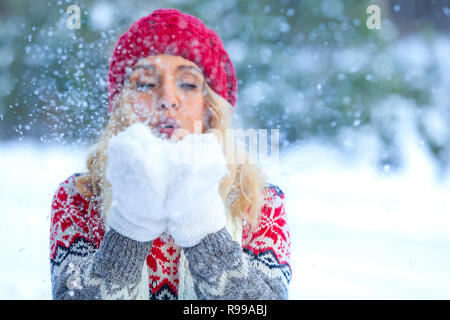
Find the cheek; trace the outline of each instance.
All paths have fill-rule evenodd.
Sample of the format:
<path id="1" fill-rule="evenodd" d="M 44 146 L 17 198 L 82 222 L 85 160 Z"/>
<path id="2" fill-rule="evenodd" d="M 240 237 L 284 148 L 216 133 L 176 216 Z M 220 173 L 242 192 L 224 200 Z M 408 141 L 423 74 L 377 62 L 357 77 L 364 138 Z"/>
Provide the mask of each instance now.
<path id="1" fill-rule="evenodd" d="M 150 116 L 152 109 L 153 101 L 152 97 L 148 95 L 144 96 L 139 96 L 135 95 L 129 99 L 130 104 L 135 114 L 138 115 L 141 120 L 145 120 Z"/>
<path id="2" fill-rule="evenodd" d="M 192 106 L 190 109 L 186 108 L 185 111 L 184 111 L 179 114 L 180 124 L 184 129 L 186 129 L 192 133 L 194 132 L 195 124 L 197 122 L 202 122 L 203 120 L 203 107 L 199 106 L 195 107 Z"/>
<path id="3" fill-rule="evenodd" d="M 189 111 L 187 114 L 187 117 L 193 120 L 202 120 L 202 118 L 204 110 L 204 101 L 203 97 L 196 97 L 198 98 L 194 98 L 189 101 L 187 106 Z"/>
<path id="4" fill-rule="evenodd" d="M 203 116 L 204 105 L 204 101 L 203 98 L 191 98 L 193 99 L 188 99 L 185 104 L 186 108 L 185 107 L 186 112 L 185 113 L 186 119 L 197 120 L 202 120 Z"/>

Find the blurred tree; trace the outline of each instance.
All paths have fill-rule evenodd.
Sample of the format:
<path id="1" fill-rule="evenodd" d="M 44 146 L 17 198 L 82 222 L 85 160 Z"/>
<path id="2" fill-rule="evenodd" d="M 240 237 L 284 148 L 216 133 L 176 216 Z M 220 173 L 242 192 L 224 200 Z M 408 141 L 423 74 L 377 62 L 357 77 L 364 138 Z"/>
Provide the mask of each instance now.
<path id="1" fill-rule="evenodd" d="M 428 24 L 438 31 L 447 32 L 450 30 L 450 0 L 431 0 L 427 1 L 417 0 L 389 0 L 388 11 L 390 18 L 401 34 L 415 33 L 415 32 L 420 31 L 424 24 Z"/>

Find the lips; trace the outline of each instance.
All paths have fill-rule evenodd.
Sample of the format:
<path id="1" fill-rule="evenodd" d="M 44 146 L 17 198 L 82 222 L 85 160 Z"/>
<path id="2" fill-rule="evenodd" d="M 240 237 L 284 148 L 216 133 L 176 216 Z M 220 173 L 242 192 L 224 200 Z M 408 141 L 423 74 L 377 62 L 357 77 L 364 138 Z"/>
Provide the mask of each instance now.
<path id="1" fill-rule="evenodd" d="M 160 134 L 166 135 L 170 138 L 173 133 L 176 129 L 180 128 L 180 126 L 174 118 L 170 117 L 166 117 L 166 118 L 160 120 L 157 125 L 156 127 L 158 130 Z"/>

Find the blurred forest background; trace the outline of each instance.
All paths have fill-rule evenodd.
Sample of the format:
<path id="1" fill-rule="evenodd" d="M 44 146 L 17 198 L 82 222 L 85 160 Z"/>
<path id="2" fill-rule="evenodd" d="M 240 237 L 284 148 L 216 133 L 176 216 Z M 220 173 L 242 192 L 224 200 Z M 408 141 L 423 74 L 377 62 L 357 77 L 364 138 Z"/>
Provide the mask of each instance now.
<path id="1" fill-rule="evenodd" d="M 93 143 L 104 127 L 109 115 L 106 83 L 110 57 L 116 41 L 134 21 L 158 8 L 175 8 L 198 17 L 221 37 L 236 69 L 239 89 L 236 117 L 237 125 L 246 128 L 280 128 L 281 148 L 293 143 L 313 140 L 334 145 L 349 153 L 357 149 L 376 154 L 376 164 L 381 171 L 396 170 L 403 162 L 401 151 L 402 133 L 417 132 L 417 143 L 429 150 L 441 170 L 446 170 L 450 163 L 450 2 L 442 0 L 389 0 L 367 1 L 352 0 L 294 1 L 245 0 L 149 1 L 132 0 L 34 1 L 1 0 L 0 5 L 0 142 L 32 140 L 42 143 L 84 146 Z M 66 10 L 72 3 L 81 7 L 81 29 L 67 29 L 66 22 L 70 15 Z M 368 17 L 367 6 L 377 4 L 381 10 L 381 29 L 369 29 L 366 24 Z"/>

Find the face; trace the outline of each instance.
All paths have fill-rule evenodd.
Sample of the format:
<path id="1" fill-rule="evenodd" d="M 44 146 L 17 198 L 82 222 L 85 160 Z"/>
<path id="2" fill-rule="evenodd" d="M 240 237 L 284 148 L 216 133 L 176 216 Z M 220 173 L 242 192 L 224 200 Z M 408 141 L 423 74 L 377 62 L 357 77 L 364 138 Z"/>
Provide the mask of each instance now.
<path id="1" fill-rule="evenodd" d="M 196 121 L 200 122 L 203 133 L 205 129 L 205 111 L 206 107 L 204 93 L 204 86 L 205 80 L 201 71 L 195 63 L 178 56 L 159 54 L 161 55 L 149 56 L 141 59 L 131 67 L 131 71 L 125 80 L 125 86 L 128 91 L 128 99 L 133 111 L 142 122 L 146 123 L 162 135 L 166 135 L 170 138 L 176 128 L 186 129 L 189 133 L 194 133 L 194 125 Z"/>

